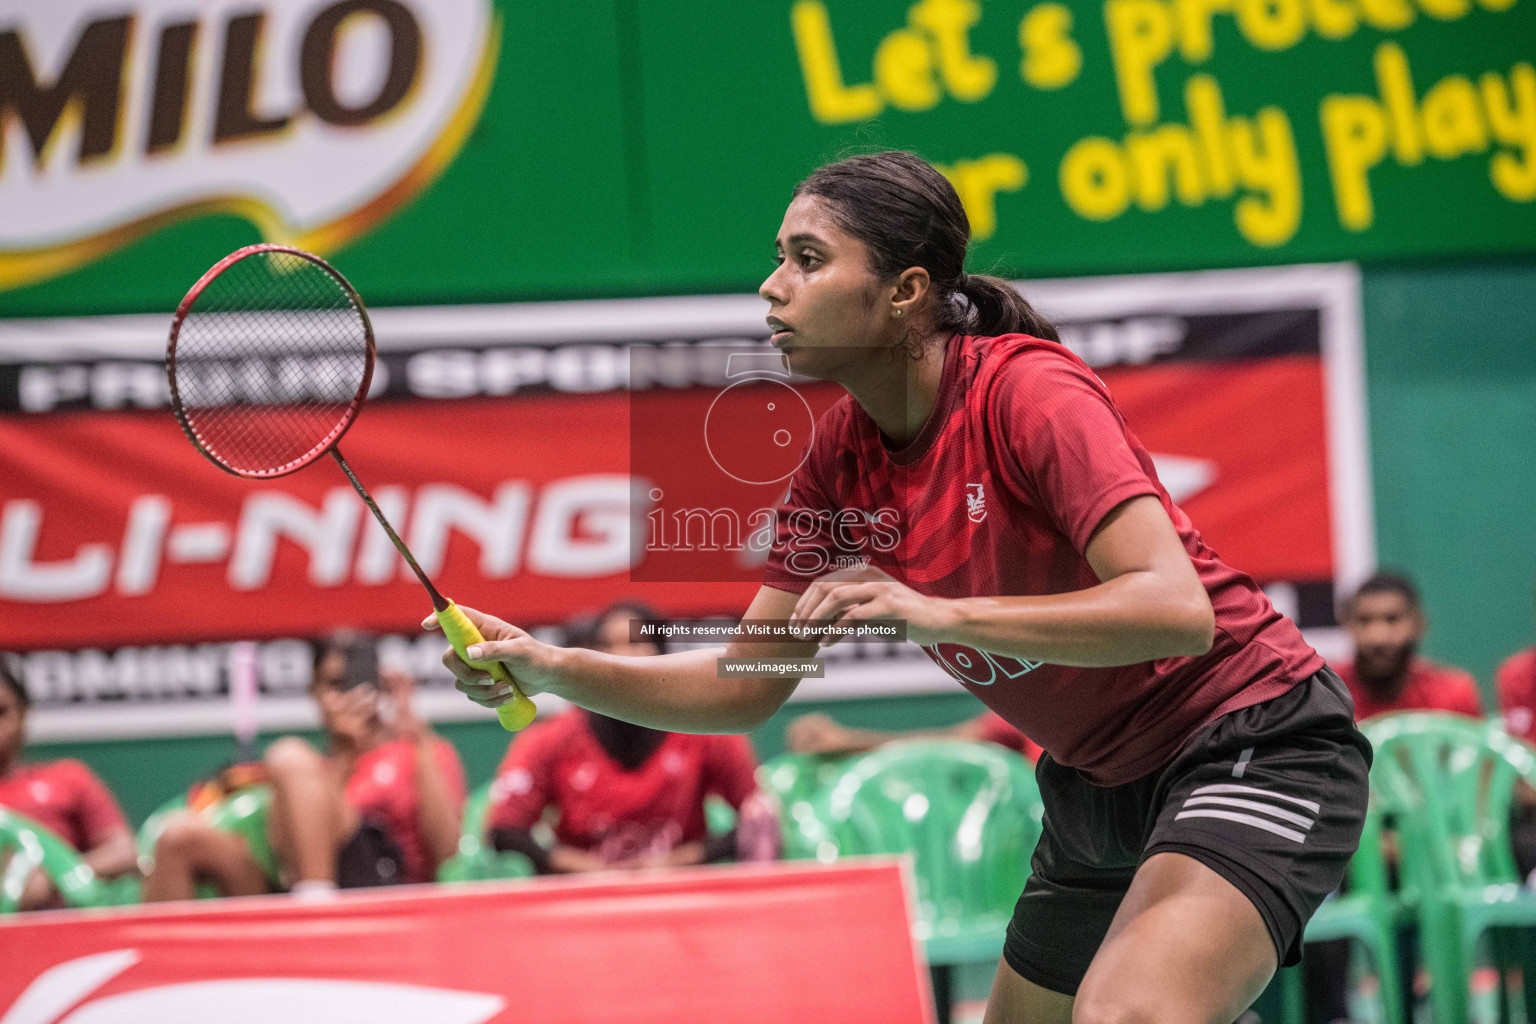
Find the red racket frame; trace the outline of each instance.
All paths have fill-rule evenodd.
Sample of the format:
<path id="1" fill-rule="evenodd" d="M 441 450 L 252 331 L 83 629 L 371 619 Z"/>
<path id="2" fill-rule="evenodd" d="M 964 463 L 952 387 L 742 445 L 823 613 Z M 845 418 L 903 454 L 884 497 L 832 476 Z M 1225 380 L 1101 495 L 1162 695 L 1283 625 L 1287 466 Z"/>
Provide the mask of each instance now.
<path id="1" fill-rule="evenodd" d="M 272 479 L 298 471 L 335 448 L 354 422 L 370 389 L 376 353 L 374 333 L 366 308 L 357 292 L 342 274 L 319 256 L 289 246 L 264 243 L 243 247 L 223 258 L 209 269 L 191 288 L 178 306 L 170 328 L 166 360 L 172 408 L 182 429 L 197 451 L 225 472 L 248 479 Z M 312 449 L 297 459 L 271 470 L 248 471 L 229 466 L 205 446 L 192 427 L 184 410 L 177 386 L 176 353 L 180 329 L 195 302 L 212 282 L 229 267 L 246 258 L 262 253 L 281 253 L 307 260 L 321 268 L 340 285 L 363 322 L 366 351 L 364 373 L 360 385 L 336 427 Z"/>
<path id="2" fill-rule="evenodd" d="M 468 658 L 466 646 L 482 639 L 472 622 L 438 591 L 340 453 L 339 442 L 355 420 L 371 386 L 376 351 L 372 324 L 357 292 L 342 275 L 321 258 L 293 247 L 263 243 L 236 250 L 211 267 L 194 285 L 177 307 L 170 330 L 166 361 L 173 410 L 187 438 L 199 452 L 224 471 L 246 479 L 268 479 L 295 473 L 328 452 L 333 457 L 401 556 L 428 593 L 438 620 L 461 657 Z M 366 353 L 363 379 L 336 427 L 308 453 L 273 470 L 245 471 L 232 467 L 213 454 L 196 435 L 185 413 L 177 385 L 176 353 L 181 327 L 195 302 L 209 284 L 232 265 L 250 256 L 272 252 L 287 254 L 314 263 L 340 284 L 363 323 Z M 504 705 L 506 710 L 533 707 L 504 668 L 494 663 L 484 667 L 512 687 L 520 703 Z M 514 714 L 521 724 L 515 724 L 498 709 L 498 716 L 506 728 L 516 731 L 533 717 Z"/>

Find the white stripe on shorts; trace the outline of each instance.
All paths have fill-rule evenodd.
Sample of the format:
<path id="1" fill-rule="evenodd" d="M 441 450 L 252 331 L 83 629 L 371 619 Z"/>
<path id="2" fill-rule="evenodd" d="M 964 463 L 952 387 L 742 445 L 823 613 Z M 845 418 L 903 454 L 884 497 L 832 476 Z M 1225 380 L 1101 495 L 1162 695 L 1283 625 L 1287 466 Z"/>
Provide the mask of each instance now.
<path id="1" fill-rule="evenodd" d="M 1309 830 L 1315 821 L 1308 817 L 1255 801 L 1237 798 L 1217 796 L 1193 796 L 1184 802 L 1185 807 L 1204 804 L 1216 804 L 1237 807 L 1260 812 Z"/>
<path id="2" fill-rule="evenodd" d="M 1252 786 L 1228 783 L 1208 785 L 1196 788 L 1191 795 L 1216 794 L 1240 794 L 1286 801 L 1307 808 L 1315 814 L 1320 813 L 1320 805 L 1314 802 L 1280 793 L 1272 792 Z"/>
<path id="3" fill-rule="evenodd" d="M 1175 821 L 1187 818 L 1196 818 L 1200 817 L 1224 819 L 1258 828 L 1298 843 L 1303 843 L 1305 839 L 1304 834 L 1267 820 L 1245 814 L 1215 809 L 1183 810 L 1175 816 Z"/>

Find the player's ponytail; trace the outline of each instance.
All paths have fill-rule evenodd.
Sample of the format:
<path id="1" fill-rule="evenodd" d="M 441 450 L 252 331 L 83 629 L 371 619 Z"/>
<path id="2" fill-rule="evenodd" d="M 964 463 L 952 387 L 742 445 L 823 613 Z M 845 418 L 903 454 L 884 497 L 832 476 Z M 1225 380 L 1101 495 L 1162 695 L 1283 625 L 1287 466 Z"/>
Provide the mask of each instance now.
<path id="1" fill-rule="evenodd" d="M 1053 341 L 1060 341 L 1056 327 L 1036 310 L 1017 289 L 1003 279 L 987 275 L 963 275 L 955 294 L 963 296 L 968 307 L 959 323 L 939 325 L 974 335 L 1024 334 Z"/>
<path id="2" fill-rule="evenodd" d="M 915 266 L 928 270 L 934 299 L 933 322 L 938 331 L 985 335 L 1020 333 L 1059 341 L 1058 331 L 1011 284 L 997 277 L 964 274 L 963 266 L 970 237 L 969 220 L 954 188 L 933 166 L 910 152 L 890 151 L 850 157 L 817 169 L 795 189 L 794 196 L 809 195 L 823 199 L 838 227 L 867 246 L 872 271 L 885 280 Z"/>

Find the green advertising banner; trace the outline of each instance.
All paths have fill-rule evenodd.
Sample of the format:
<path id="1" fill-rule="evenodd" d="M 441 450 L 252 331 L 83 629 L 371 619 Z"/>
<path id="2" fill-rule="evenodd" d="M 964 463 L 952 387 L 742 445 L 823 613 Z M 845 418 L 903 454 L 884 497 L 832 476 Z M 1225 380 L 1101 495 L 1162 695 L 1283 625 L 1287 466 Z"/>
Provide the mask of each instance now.
<path id="1" fill-rule="evenodd" d="M 764 252 L 784 194 L 753 186 L 781 168 L 782 182 L 846 148 L 882 145 L 914 148 L 947 170 L 966 203 L 979 244 L 974 264 L 1036 276 L 1345 258 L 1415 257 L 1532 249 L 1536 233 L 1536 3 L 1507 0 L 1113 0 L 1100 4 L 985 0 L 920 0 L 916 4 L 796 0 L 764 32 L 744 33 L 736 5 L 670 4 L 647 9 L 641 52 L 675 51 L 679 58 L 646 62 L 643 87 L 655 234 L 678 237 L 685 260 L 702 244 L 697 266 L 745 267 L 740 246 Z"/>
<path id="2" fill-rule="evenodd" d="M 1031 277 L 1323 260 L 1416 258 L 1531 252 L 1536 242 L 1536 0 L 917 0 L 784 0 L 750 3 L 608 0 L 549 6 L 486 0 L 133 0 L 125 6 L 94 0 L 0 0 L 0 316 L 169 309 L 206 266 L 237 245 L 264 239 L 293 242 L 334 258 L 374 305 L 752 289 L 769 269 L 773 237 L 792 185 L 825 159 L 877 147 L 913 148 L 942 167 L 963 195 L 977 240 L 972 267 Z"/>

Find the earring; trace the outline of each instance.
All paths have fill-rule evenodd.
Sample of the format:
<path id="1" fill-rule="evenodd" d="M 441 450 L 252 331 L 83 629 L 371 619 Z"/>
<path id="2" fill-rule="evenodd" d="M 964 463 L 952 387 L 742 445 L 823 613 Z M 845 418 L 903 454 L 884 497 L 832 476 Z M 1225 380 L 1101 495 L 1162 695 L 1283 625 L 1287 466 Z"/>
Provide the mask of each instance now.
<path id="1" fill-rule="evenodd" d="M 893 312 L 895 316 L 899 317 L 903 315 L 903 310 L 898 309 Z"/>

